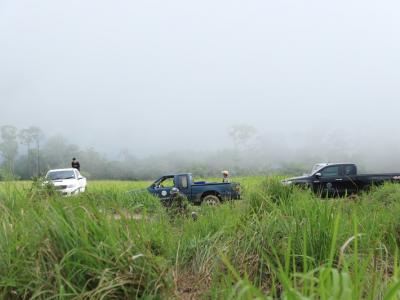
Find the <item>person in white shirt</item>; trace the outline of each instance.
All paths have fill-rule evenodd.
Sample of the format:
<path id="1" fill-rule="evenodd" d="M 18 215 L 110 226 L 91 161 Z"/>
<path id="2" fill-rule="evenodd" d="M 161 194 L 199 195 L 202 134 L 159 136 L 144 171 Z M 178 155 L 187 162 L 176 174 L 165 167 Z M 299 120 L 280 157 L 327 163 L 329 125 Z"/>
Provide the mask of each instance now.
<path id="1" fill-rule="evenodd" d="M 225 171 L 222 172 L 223 176 L 223 178 L 222 182 L 224 183 L 228 183 L 230 182 L 229 179 L 229 172 L 225 170 Z"/>

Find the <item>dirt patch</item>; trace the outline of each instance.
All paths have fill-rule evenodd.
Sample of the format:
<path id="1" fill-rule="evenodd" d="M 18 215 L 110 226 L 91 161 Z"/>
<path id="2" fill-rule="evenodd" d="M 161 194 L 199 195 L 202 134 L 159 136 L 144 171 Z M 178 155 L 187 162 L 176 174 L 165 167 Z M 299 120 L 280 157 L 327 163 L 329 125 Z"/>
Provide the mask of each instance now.
<path id="1" fill-rule="evenodd" d="M 182 273 L 177 276 L 174 274 L 176 288 L 175 293 L 177 299 L 187 300 L 191 300 L 204 299 L 204 296 L 209 289 L 211 285 L 211 279 L 207 276 L 201 276 L 200 274 Z"/>
<path id="2" fill-rule="evenodd" d="M 124 219 L 127 220 L 140 220 L 145 218 L 148 219 L 148 216 L 144 217 L 143 215 L 139 213 L 135 213 L 126 211 L 115 211 L 109 212 L 101 210 L 100 211 L 101 213 L 105 213 L 109 219 L 118 220 Z"/>
<path id="3" fill-rule="evenodd" d="M 112 217 L 116 220 L 126 219 L 131 220 L 139 220 L 143 219 L 143 215 L 136 213 L 121 212 L 119 213 L 114 213 Z"/>

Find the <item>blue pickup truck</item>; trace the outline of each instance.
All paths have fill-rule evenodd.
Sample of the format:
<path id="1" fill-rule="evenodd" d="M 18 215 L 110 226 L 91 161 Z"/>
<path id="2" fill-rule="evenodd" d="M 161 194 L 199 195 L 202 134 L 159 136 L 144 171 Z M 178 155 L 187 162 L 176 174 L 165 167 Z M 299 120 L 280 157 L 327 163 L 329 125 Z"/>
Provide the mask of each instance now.
<path id="1" fill-rule="evenodd" d="M 162 201 L 167 201 L 171 198 L 170 194 L 172 187 L 178 188 L 180 192 L 186 196 L 191 203 L 198 204 L 204 203 L 212 205 L 218 204 L 224 201 L 229 200 L 240 199 L 240 183 L 207 183 L 203 181 L 199 182 L 193 182 L 192 174 L 188 173 L 184 173 L 182 174 L 166 175 L 161 177 L 151 184 L 147 190 L 151 193 L 159 197 Z"/>

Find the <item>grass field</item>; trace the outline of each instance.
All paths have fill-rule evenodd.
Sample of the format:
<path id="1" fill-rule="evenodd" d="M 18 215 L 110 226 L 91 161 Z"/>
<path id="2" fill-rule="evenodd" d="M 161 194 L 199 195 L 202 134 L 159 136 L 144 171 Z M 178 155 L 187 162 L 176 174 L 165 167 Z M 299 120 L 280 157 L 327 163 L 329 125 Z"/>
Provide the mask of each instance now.
<path id="1" fill-rule="evenodd" d="M 399 249 L 400 243 L 400 185 L 387 185 L 356 198 L 321 200 L 307 191 L 281 186 L 278 178 L 245 177 L 237 179 L 243 186 L 243 200 L 224 204 L 217 207 L 189 207 L 199 215 L 197 222 L 185 216 L 172 216 L 160 205 L 159 200 L 143 192 L 133 196 L 125 191 L 147 187 L 148 182 L 125 182 L 105 181 L 89 182 L 88 192 L 76 197 L 66 198 L 44 193 L 28 182 L 0 182 L 0 299 L 258 299 L 400 299 Z"/>

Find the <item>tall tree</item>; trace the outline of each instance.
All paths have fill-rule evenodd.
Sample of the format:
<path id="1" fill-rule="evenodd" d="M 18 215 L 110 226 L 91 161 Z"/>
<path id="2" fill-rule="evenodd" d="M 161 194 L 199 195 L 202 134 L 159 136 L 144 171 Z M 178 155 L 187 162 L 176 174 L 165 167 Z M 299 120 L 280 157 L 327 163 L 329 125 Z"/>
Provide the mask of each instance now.
<path id="1" fill-rule="evenodd" d="M 32 157 L 31 148 L 31 144 L 33 143 L 34 139 L 32 133 L 29 129 L 23 129 L 19 132 L 18 136 L 21 144 L 26 145 L 27 149 L 27 170 L 30 176 L 34 175 L 33 174 L 32 167 L 32 160 L 31 155 Z"/>
<path id="2" fill-rule="evenodd" d="M 40 162 L 40 143 L 41 141 L 44 137 L 43 131 L 38 127 L 34 126 L 32 126 L 28 128 L 29 133 L 32 138 L 34 143 L 36 147 L 36 175 L 39 176 L 40 174 L 41 169 Z"/>
<path id="3" fill-rule="evenodd" d="M 0 133 L 2 142 L 0 144 L 0 151 L 4 159 L 4 163 L 7 171 L 14 176 L 14 170 L 15 160 L 18 152 L 17 129 L 13 126 L 9 125 L 5 125 L 0 128 Z"/>

